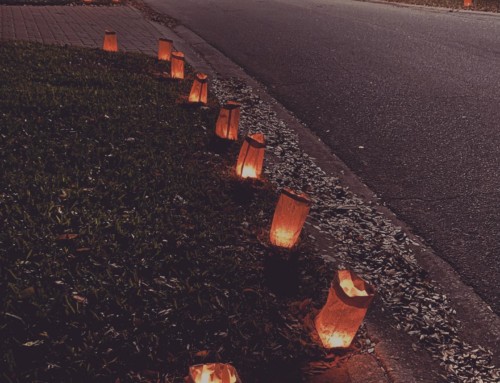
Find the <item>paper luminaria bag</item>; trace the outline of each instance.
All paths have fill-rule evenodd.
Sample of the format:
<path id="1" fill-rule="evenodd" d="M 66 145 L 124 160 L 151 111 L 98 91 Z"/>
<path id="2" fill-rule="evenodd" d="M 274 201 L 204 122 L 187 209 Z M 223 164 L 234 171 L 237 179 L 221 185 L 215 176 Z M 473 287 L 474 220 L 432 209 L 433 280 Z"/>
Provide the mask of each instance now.
<path id="1" fill-rule="evenodd" d="M 208 98 L 208 76 L 203 73 L 197 73 L 193 82 L 188 99 L 189 103 L 194 103 L 207 104 Z"/>
<path id="2" fill-rule="evenodd" d="M 223 139 L 232 140 L 238 140 L 238 134 L 240 115 L 240 109 L 241 105 L 237 102 L 233 101 L 228 101 L 221 109 L 216 123 L 216 127 L 215 134 L 219 137 Z"/>
<path id="3" fill-rule="evenodd" d="M 171 61 L 172 50 L 173 46 L 173 41 L 170 39 L 164 38 L 160 38 L 158 44 L 158 59 L 164 61 Z"/>
<path id="4" fill-rule="evenodd" d="M 270 232 L 270 240 L 273 245 L 286 248 L 292 248 L 297 242 L 304 224 L 308 215 L 312 202 L 305 193 L 299 194 L 285 187 L 281 192 L 275 211 Z"/>
<path id="5" fill-rule="evenodd" d="M 171 78 L 176 79 L 184 79 L 184 75 L 185 57 L 183 53 L 181 52 L 172 52 L 171 57 Z"/>
<path id="6" fill-rule="evenodd" d="M 103 44 L 103 50 L 105 51 L 112 52 L 116 52 L 118 51 L 118 47 L 117 38 L 116 32 L 106 30 L 105 33 Z"/>
<path id="7" fill-rule="evenodd" d="M 315 319 L 315 326 L 322 343 L 325 348 L 346 348 L 350 346 L 367 312 L 368 308 L 374 297 L 376 291 L 371 286 L 352 272 L 348 270 L 338 270 L 332 282 L 326 303 Z"/>
<path id="8" fill-rule="evenodd" d="M 243 143 L 237 160 L 236 173 L 240 178 L 253 178 L 258 179 L 261 177 L 265 152 L 265 139 L 263 133 L 255 133 L 257 134 L 250 135 L 246 137 Z"/>
<path id="9" fill-rule="evenodd" d="M 189 375 L 186 380 L 186 383 L 241 383 L 240 379 L 235 368 L 231 364 L 215 363 L 208 364 L 202 364 L 189 367 Z"/>

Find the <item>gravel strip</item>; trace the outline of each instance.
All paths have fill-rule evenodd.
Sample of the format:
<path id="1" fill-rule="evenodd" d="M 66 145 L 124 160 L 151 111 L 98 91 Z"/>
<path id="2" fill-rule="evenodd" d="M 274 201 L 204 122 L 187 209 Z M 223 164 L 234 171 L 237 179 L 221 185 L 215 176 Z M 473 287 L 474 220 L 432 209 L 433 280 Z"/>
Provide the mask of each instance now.
<path id="1" fill-rule="evenodd" d="M 323 170 L 315 164 L 315 160 L 299 148 L 297 135 L 278 118 L 273 110 L 273 105 L 262 101 L 251 88 L 237 79 L 213 79 L 211 88 L 221 103 L 230 100 L 239 100 L 242 104 L 241 130 L 249 133 L 262 132 L 266 135 L 267 146 L 265 176 L 279 187 L 288 187 L 306 192 L 314 201 L 308 224 L 313 226 L 331 241 L 328 249 L 324 249 L 322 256 L 327 260 L 333 261 L 339 267 L 349 267 L 375 286 L 385 306 L 398 322 L 397 328 L 404 331 L 428 350 L 442 365 L 447 373 L 443 378 L 448 382 L 493 383 L 500 381 L 500 369 L 491 364 L 491 351 L 481 347 L 474 348 L 460 339 L 458 335 L 456 313 L 447 298 L 426 275 L 425 271 L 419 267 L 412 253 L 411 246 L 419 246 L 409 239 L 400 228 L 396 227 L 373 208 L 344 188 L 337 178 L 327 176 Z"/>

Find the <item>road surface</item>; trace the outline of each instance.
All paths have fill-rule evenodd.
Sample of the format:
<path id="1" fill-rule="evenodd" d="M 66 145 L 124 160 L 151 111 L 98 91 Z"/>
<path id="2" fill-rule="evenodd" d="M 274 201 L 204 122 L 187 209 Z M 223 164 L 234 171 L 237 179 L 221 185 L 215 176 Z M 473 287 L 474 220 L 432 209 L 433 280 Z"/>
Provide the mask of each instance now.
<path id="1" fill-rule="evenodd" d="M 323 139 L 341 159 L 405 221 L 433 247 L 437 254 L 447 260 L 498 315 L 500 308 L 500 16 L 342 0 L 145 0 L 159 11 L 173 17 L 209 42 L 267 86 L 275 96 Z"/>

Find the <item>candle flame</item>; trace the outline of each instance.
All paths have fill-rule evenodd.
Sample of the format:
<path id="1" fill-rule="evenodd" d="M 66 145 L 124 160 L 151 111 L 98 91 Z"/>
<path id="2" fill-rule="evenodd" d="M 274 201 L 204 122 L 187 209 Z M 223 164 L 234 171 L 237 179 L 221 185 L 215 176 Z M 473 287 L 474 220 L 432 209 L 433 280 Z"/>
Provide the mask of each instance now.
<path id="1" fill-rule="evenodd" d="M 295 233 L 293 231 L 282 228 L 278 228 L 274 233 L 274 240 L 276 245 L 279 246 L 283 247 L 288 248 L 292 247 L 294 244 L 293 240 L 294 236 Z"/>
<path id="2" fill-rule="evenodd" d="M 257 176 L 257 172 L 255 167 L 248 165 L 244 165 L 241 175 L 242 178 L 258 178 Z"/>
<path id="3" fill-rule="evenodd" d="M 348 334 L 339 332 L 335 332 L 335 333 L 325 336 L 320 334 L 320 335 L 322 342 L 326 347 L 331 348 L 345 348 L 349 347 L 350 344 L 352 339 Z"/>
<path id="4" fill-rule="evenodd" d="M 195 383 L 237 383 L 236 373 L 230 369 L 233 367 L 230 368 L 224 365 L 212 364 L 205 364 L 207 365 L 191 367 L 195 370 L 194 371 L 193 378 Z"/>
<path id="5" fill-rule="evenodd" d="M 211 383 L 210 378 L 211 375 L 213 371 L 209 368 L 210 367 L 205 365 L 203 367 L 200 379 L 200 383 Z M 212 382 L 214 382 L 215 383 L 213 379 Z"/>
<path id="6" fill-rule="evenodd" d="M 351 279 L 345 278 L 347 279 L 343 279 L 340 281 L 340 285 L 346 294 L 351 297 L 368 296 L 368 294 L 366 290 L 360 290 L 356 287 Z"/>

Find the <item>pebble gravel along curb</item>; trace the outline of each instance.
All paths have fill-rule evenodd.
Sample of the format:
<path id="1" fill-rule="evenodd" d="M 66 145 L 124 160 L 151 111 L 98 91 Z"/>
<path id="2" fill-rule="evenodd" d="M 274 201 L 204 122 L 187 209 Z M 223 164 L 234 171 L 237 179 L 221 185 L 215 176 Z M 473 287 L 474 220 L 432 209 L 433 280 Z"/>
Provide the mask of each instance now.
<path id="1" fill-rule="evenodd" d="M 431 353 L 439 361 L 448 375 L 442 376 L 447 382 L 486 383 L 496 383 L 500 381 L 500 369 L 492 364 L 491 351 L 481 346 L 475 348 L 460 339 L 458 334 L 456 313 L 445 294 L 441 293 L 433 282 L 426 277 L 426 273 L 416 262 L 411 246 L 419 245 L 408 238 L 403 231 L 358 197 L 342 186 L 337 178 L 328 176 L 315 162 L 313 158 L 299 148 L 298 137 L 275 113 L 272 105 L 261 100 L 248 85 L 237 79 L 215 79 L 211 81 L 213 91 L 221 103 L 231 100 L 238 100 L 242 105 L 241 130 L 250 133 L 263 132 L 267 139 L 265 176 L 279 188 L 286 186 L 298 191 L 306 192 L 314 202 L 308 224 L 330 240 L 329 248 L 322 255 L 326 260 L 335 263 L 336 267 L 346 267 L 356 272 L 376 288 L 386 311 L 390 312 L 397 322 L 396 329 L 404 331 Z M 363 352 L 373 352 L 373 348 L 368 348 Z"/>

